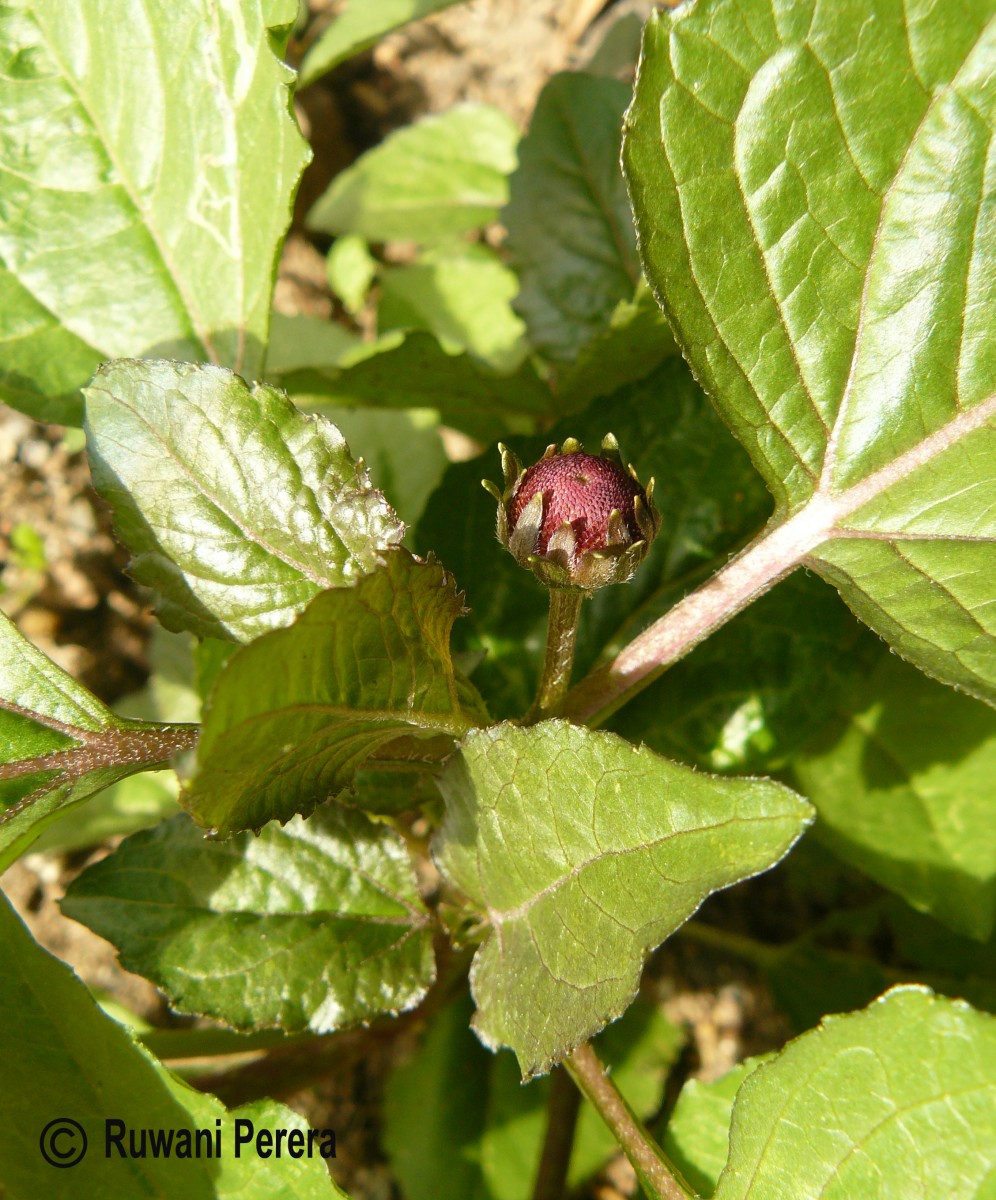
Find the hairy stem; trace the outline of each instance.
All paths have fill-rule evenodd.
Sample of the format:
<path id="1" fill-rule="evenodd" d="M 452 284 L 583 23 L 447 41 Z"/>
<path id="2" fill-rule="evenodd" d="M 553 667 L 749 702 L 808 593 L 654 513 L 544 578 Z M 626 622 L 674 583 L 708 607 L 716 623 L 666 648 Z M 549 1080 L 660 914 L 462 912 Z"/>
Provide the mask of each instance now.
<path id="1" fill-rule="evenodd" d="M 175 755 L 196 745 L 199 734 L 199 725 L 145 725 L 135 722 L 117 724 L 100 731 L 82 730 L 60 725 L 60 731 L 68 730 L 81 744 L 0 765 L 0 781 L 48 771 L 55 771 L 66 780 L 76 780 L 91 771 L 104 767 L 124 765 L 147 766 L 165 765 Z M 40 724 L 55 728 L 53 722 L 39 714 L 27 713 Z M 15 705 L 3 703 L 0 707 L 14 711 Z"/>
<path id="2" fill-rule="evenodd" d="M 567 694 L 561 707 L 562 714 L 577 722 L 596 724 L 653 681 L 670 666 L 790 572 L 831 532 L 835 513 L 833 506 L 817 496 L 793 517 L 764 534 L 625 647 L 612 662 L 590 675 Z"/>
<path id="3" fill-rule="evenodd" d="M 964 411 L 903 453 L 844 491 L 833 492 L 834 453 L 828 450 L 820 483 L 806 504 L 789 519 L 773 527 L 624 648 L 611 663 L 590 675 L 568 694 L 562 707 L 563 715 L 575 721 L 596 724 L 660 675 L 664 670 L 799 565 L 820 544 L 836 536 L 848 536 L 852 531 L 840 527 L 851 515 L 996 416 L 996 394 Z"/>
<path id="4" fill-rule="evenodd" d="M 552 1071 L 547 1113 L 547 1124 L 543 1148 L 531 1200 L 563 1200 L 581 1101 L 581 1093 L 563 1068 L 557 1067 Z"/>
<path id="5" fill-rule="evenodd" d="M 656 1200 L 689 1200 L 695 1195 L 637 1119 L 608 1075 L 590 1044 L 584 1043 L 566 1060 L 565 1065 L 580 1090 L 596 1109 L 623 1149 L 636 1171 L 642 1187 Z"/>
<path id="6" fill-rule="evenodd" d="M 573 665 L 578 624 L 583 593 L 574 589 L 550 588 L 550 608 L 544 664 L 535 700 L 524 720 L 524 724 L 532 724 L 556 713 L 568 689 Z"/>

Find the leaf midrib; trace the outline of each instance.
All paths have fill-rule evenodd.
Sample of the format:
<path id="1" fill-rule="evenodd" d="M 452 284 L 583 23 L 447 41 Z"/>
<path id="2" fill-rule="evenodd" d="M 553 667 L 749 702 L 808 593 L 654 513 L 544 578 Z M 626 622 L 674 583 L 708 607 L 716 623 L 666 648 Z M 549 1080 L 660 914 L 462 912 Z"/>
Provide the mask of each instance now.
<path id="1" fill-rule="evenodd" d="M 585 186 L 592 201 L 592 207 L 606 228 L 611 242 L 616 252 L 616 261 L 613 265 L 627 276 L 635 289 L 642 273 L 638 260 L 634 263 L 634 256 L 624 244 L 616 215 L 612 212 L 608 199 L 596 185 L 590 167 L 590 156 L 586 154 L 580 140 L 575 122 L 562 97 L 558 95 L 557 100 L 559 116 L 575 154 L 576 172 Z M 557 164 L 557 170 L 563 169 L 561 164 Z"/>
<path id="2" fill-rule="evenodd" d="M 401 725 L 458 736 L 462 736 L 476 726 L 459 711 L 452 714 L 452 719 L 447 719 L 447 713 L 429 714 L 404 710 L 357 708 L 348 705 L 315 701 L 303 701 L 281 706 L 239 720 L 238 724 L 226 727 L 221 737 L 261 721 L 268 725 L 275 717 L 300 713 L 306 710 L 336 718 L 336 725 L 345 728 L 352 725 L 397 723 Z"/>
<path id="3" fill-rule="evenodd" d="M 578 878 L 589 868 L 606 859 L 624 857 L 645 852 L 652 852 L 668 842 L 686 835 L 707 834 L 733 826 L 744 825 L 752 826 L 759 823 L 776 821 L 785 822 L 793 819 L 789 812 L 745 818 L 736 816 L 713 824 L 674 830 L 659 837 L 635 846 L 614 850 L 599 851 L 596 855 L 575 866 L 512 909 L 497 910 L 488 905 L 487 910 L 490 923 L 499 930 L 504 924 L 525 918 L 534 906 Z"/>
<path id="4" fill-rule="evenodd" d="M 111 143 L 73 75 L 60 57 L 39 16 L 35 11 L 36 25 L 45 42 L 46 47 L 60 71 L 62 79 L 87 117 L 119 179 L 122 186 L 158 254 L 161 263 L 190 323 L 191 331 L 200 343 L 209 361 L 220 365 L 218 353 L 192 299 L 188 294 L 180 273 L 171 258 L 155 224 L 140 199 L 129 173 L 125 171 Z"/>
<path id="5" fill-rule="evenodd" d="M 996 392 L 973 407 L 958 413 L 942 426 L 891 461 L 842 492 L 825 491 L 822 483 L 807 506 L 815 499 L 829 496 L 833 514 L 829 536 L 833 535 L 834 527 L 894 485 L 901 482 L 967 436 L 986 425 L 991 418 L 996 417 Z"/>
<path id="6" fill-rule="evenodd" d="M 854 387 L 868 309 L 868 288 L 874 263 L 884 229 L 887 209 L 894 190 L 899 180 L 904 177 L 904 169 L 919 140 L 921 132 L 940 101 L 955 91 L 959 76 L 983 39 L 988 28 L 988 22 L 966 53 L 958 69 L 947 83 L 935 89 L 930 95 L 923 114 L 881 199 L 879 216 L 864 272 L 857 324 L 848 375 L 825 447 L 824 458 L 817 490 L 830 490 L 830 481 L 837 462 L 837 450 L 849 399 Z M 954 374 L 957 380 L 964 340 L 959 338 L 958 366 Z M 908 32 L 908 26 L 904 21 L 904 29 Z"/>
<path id="7" fill-rule="evenodd" d="M 209 502 L 249 542 L 298 573 L 303 578 L 324 590 L 338 586 L 337 581 L 321 577 L 303 564 L 270 544 L 259 531 L 247 526 L 207 488 L 203 480 L 175 452 L 165 436 L 137 409 L 110 390 L 93 385 L 90 390 L 100 392 L 131 415 L 138 424 L 143 425 L 154 441 L 162 446 L 181 474 L 185 476 L 200 496 Z M 351 559 L 356 559 L 333 525 L 323 516 L 322 521 L 330 528 Z M 101 436 L 127 453 L 130 446 L 105 431 Z M 237 457 L 226 444 L 226 454 L 233 463 L 238 464 Z M 317 502 L 314 489 L 302 480 L 302 484 Z M 285 444 L 288 454 L 294 462 L 296 470 L 300 471 L 300 465 Z M 201 414 L 209 421 L 206 413 Z"/>

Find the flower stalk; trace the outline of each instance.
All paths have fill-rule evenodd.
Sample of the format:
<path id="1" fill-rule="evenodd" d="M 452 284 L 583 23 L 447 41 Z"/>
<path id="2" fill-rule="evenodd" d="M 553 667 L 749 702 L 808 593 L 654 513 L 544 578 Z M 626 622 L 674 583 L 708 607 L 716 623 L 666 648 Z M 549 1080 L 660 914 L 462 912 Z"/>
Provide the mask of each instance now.
<path id="1" fill-rule="evenodd" d="M 520 566 L 531 571 L 550 591 L 550 610 L 544 662 L 536 697 L 523 722 L 528 725 L 557 714 L 569 688 L 582 600 L 606 584 L 628 582 L 647 553 L 660 527 L 660 517 L 653 503 L 654 479 L 644 488 L 632 466 L 625 467 L 614 435 L 606 434 L 599 455 L 586 454 L 580 441 L 568 437 L 559 448 L 550 444 L 539 461 L 526 470 L 513 452 L 501 445 L 503 487 L 482 481 L 497 502 L 496 536 Z"/>
<path id="2" fill-rule="evenodd" d="M 544 663 L 535 699 L 522 723 L 529 725 L 556 714 L 570 685 L 583 593 L 578 590 L 550 588 L 550 607 Z"/>

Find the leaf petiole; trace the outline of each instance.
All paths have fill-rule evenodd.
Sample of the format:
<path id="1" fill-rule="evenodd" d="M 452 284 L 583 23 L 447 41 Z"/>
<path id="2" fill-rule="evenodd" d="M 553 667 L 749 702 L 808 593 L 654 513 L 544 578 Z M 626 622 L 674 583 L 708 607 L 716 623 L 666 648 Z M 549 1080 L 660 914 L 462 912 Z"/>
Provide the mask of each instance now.
<path id="1" fill-rule="evenodd" d="M 635 1169 L 641 1185 L 654 1200 L 690 1200 L 696 1194 L 681 1178 L 676 1168 L 669 1161 L 638 1120 L 609 1076 L 590 1043 L 583 1043 L 563 1063 L 579 1089 L 592 1104 L 614 1135 Z"/>

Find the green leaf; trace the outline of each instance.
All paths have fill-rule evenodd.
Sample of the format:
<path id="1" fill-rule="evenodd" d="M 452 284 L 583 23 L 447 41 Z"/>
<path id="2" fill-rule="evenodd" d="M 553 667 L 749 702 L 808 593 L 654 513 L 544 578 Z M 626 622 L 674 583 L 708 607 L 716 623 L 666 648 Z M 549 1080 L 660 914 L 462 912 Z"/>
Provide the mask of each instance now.
<path id="1" fill-rule="evenodd" d="M 841 716 L 795 765 L 799 780 L 820 814 L 819 830 L 829 846 L 845 860 L 962 934 L 985 940 L 996 926 L 996 848 L 991 835 L 996 787 L 996 715 L 989 708 L 930 681 L 890 656 L 868 680 L 837 699 Z"/>
<path id="2" fill-rule="evenodd" d="M 149 355 L 216 362 L 256 377 L 262 371 L 277 250 L 289 223 L 291 198 L 308 153 L 288 110 L 291 74 L 274 53 L 273 29 L 294 19 L 295 0 L 251 0 L 234 8 L 214 0 L 152 0 L 141 9 L 96 6 L 88 0 L 23 0 L 0 16 L 0 105 L 4 128 L 4 223 L 0 241 L 0 340 L 4 346 L 0 398 L 40 419 L 79 424 L 83 409 L 77 392 L 104 358 Z"/>
<path id="3" fill-rule="evenodd" d="M 360 313 L 365 306 L 370 287 L 376 277 L 377 263 L 373 257 L 365 240 L 357 235 L 346 235 L 336 239 L 327 257 L 327 275 L 330 288 L 341 299 L 346 310 L 353 315 Z"/>
<path id="4" fill-rule="evenodd" d="M 618 302 L 630 299 L 641 276 L 632 218 L 619 165 L 622 116 L 631 90 L 618 80 L 579 73 L 554 75 L 541 92 L 528 133 L 520 146 L 520 164 L 511 181 L 511 200 L 502 218 L 508 230 L 508 248 L 522 284 L 516 307 L 525 319 L 533 345 L 554 360 L 573 362 L 584 345 L 607 325 Z"/>
<path id="5" fill-rule="evenodd" d="M 427 411 L 388 411 L 370 408 L 342 408 L 322 406 L 322 415 L 336 426 L 346 438 L 351 449 L 359 458 L 407 527 L 411 528 L 419 518 L 429 497 L 435 489 L 449 462 L 434 414 Z"/>
<path id="6" fill-rule="evenodd" d="M 208 841 L 185 815 L 129 838 L 112 854 L 81 874 L 68 889 L 62 909 L 115 945 L 125 968 L 153 980 L 177 1010 L 211 1016 L 242 1030 L 275 1025 L 289 1031 L 328 1032 L 388 1012 L 411 1008 L 421 1000 L 434 976 L 431 931 L 404 842 L 398 834 L 355 811 L 331 806 L 311 817 L 221 843 Z"/>
<path id="7" fill-rule="evenodd" d="M 335 405 L 358 405 L 388 409 L 435 408 L 447 423 L 487 442 L 503 434 L 511 427 L 534 429 L 538 421 L 557 414 L 557 402 L 528 361 L 510 373 L 499 373 L 467 354 L 448 354 L 434 336 L 416 331 L 404 337 L 391 332 L 372 346 L 362 358 L 352 358 L 340 367 L 321 364 L 279 376 L 280 384 L 303 404 L 316 405 L 324 400 Z"/>
<path id="8" fill-rule="evenodd" d="M 449 651 L 449 632 L 462 602 L 441 565 L 417 563 L 405 550 L 388 554 L 385 568 L 362 579 L 355 587 L 320 593 L 291 627 L 268 634 L 238 651 L 224 666 L 206 706 L 198 753 L 199 770 L 181 799 L 199 823 L 226 834 L 303 814 L 352 783 L 356 771 L 373 755 L 418 766 L 420 758 L 431 762 L 476 723 L 486 720 L 475 691 L 454 672 Z"/>
<path id="9" fill-rule="evenodd" d="M 633 742 L 644 742 L 658 752 L 710 770 L 765 773 L 785 769 L 811 740 L 836 721 L 840 709 L 887 651 L 880 640 L 859 624 L 833 591 L 816 578 L 797 572 L 760 598 L 611 717 L 608 726 Z"/>
<path id="10" fill-rule="evenodd" d="M 451 6 L 457 0 L 378 0 L 372 4 L 367 0 L 347 0 L 346 6 L 308 51 L 300 67 L 300 87 L 306 86 L 345 60 L 371 47 L 384 35 L 410 22 Z"/>
<path id="11" fill-rule="evenodd" d="M 133 773 L 164 766 L 179 749 L 193 745 L 196 731 L 191 727 L 169 726 L 119 718 L 86 689 L 27 641 L 4 613 L 0 611 L 0 873 L 35 841 L 41 832 L 59 818 L 66 809 Z"/>
<path id="12" fill-rule="evenodd" d="M 480 1148 L 483 1171 L 492 1200 L 529 1200 L 546 1133 L 551 1080 L 545 1078 L 533 1080 L 523 1088 L 515 1057 L 501 1052 L 491 1059 L 491 1082 L 488 1096 L 487 1123 Z M 681 1032 L 655 1007 L 638 999 L 621 1019 L 602 1031 L 594 1044 L 598 1055 L 611 1071 L 611 1077 L 638 1118 L 645 1121 L 660 1107 L 666 1077 L 680 1050 L 683 1039 Z M 579 1192 L 585 1183 L 618 1152 L 618 1146 L 600 1114 L 585 1100 L 579 1113 L 566 1183 L 570 1192 Z"/>
<path id="13" fill-rule="evenodd" d="M 299 413 L 285 395 L 265 385 L 249 386 L 229 371 L 205 365 L 128 360 L 102 366 L 86 390 L 88 449 L 95 487 L 114 509 L 116 531 L 133 553 L 131 575 L 159 593 L 158 616 L 169 629 L 187 629 L 201 636 L 241 641 L 289 623 L 320 590 L 349 584 L 382 563 L 381 553 L 399 541 L 404 529 L 384 499 L 353 460 L 341 434 L 329 422 Z"/>
<path id="14" fill-rule="evenodd" d="M 996 1166 L 996 1022 L 960 1001 L 951 1001 L 918 987 L 895 988 L 862 1012 L 827 1019 L 819 1029 L 802 1036 L 749 1076 L 736 1097 L 730 1136 L 730 1157 L 716 1192 L 716 1200 L 791 1194 L 794 1200 L 850 1200 L 854 1197 L 919 1200 L 925 1196 L 943 1196 L 947 1200 L 970 1200 L 989 1193 Z"/>
<path id="15" fill-rule="evenodd" d="M 525 327 L 510 304 L 518 290 L 518 278 L 485 246 L 467 246 L 455 248 L 447 247 L 425 255 L 410 266 L 380 270 L 381 297 L 378 312 L 378 326 L 382 332 L 392 329 L 423 329 L 435 335 L 448 352 L 465 351 L 499 371 L 512 372 L 520 366 L 526 354 Z"/>
<path id="16" fill-rule="evenodd" d="M 330 369 L 336 370 L 369 352 L 360 338 L 335 321 L 302 315 L 288 316 L 274 311 L 272 318 L 271 335 L 266 365 L 266 381 L 280 383 L 282 377 L 297 371 Z"/>
<path id="17" fill-rule="evenodd" d="M 513 121 L 499 109 L 487 105 L 466 103 L 401 128 L 338 175 L 308 214 L 309 227 L 330 234 L 359 234 L 369 242 L 400 240 L 422 242 L 445 241 L 494 221 L 508 197 L 508 176 L 514 168 L 518 131 Z"/>
<path id="18" fill-rule="evenodd" d="M 804 559 L 834 584 L 857 615 L 928 673 L 996 703 L 993 482 L 995 478 L 992 324 L 996 286 L 988 196 L 996 100 L 990 66 L 996 47 L 991 4 L 972 5 L 957 21 L 938 23 L 933 3 L 851 0 L 809 11 L 788 0 L 705 0 L 650 20 L 624 151 L 645 268 L 693 369 L 758 466 L 792 524 L 779 545 L 781 571 Z"/>
<path id="19" fill-rule="evenodd" d="M 664 518 L 660 534 L 633 581 L 624 587 L 605 587 L 583 606 L 575 671 L 580 677 L 600 655 L 620 646 L 650 618 L 666 610 L 762 525 L 771 507 L 765 489 L 744 452 L 724 427 L 679 358 L 671 358 L 644 379 L 591 406 L 585 413 L 565 419 L 539 438 L 508 440 L 525 464 L 538 460 L 547 444 L 572 436 L 595 448 L 609 430 L 617 436 L 625 461 L 633 463 L 643 481 L 655 477 L 655 501 Z M 457 628 L 458 647 L 486 656 L 474 673 L 474 680 L 496 714 L 514 717 L 528 709 L 542 657 L 549 603 L 544 589 L 519 568 L 494 537 L 496 504 L 480 485 L 481 478 L 501 478 L 497 452 L 492 450 L 475 461 L 451 465 L 414 532 L 419 552 L 436 551 L 465 587 L 470 619 Z"/>
<path id="20" fill-rule="evenodd" d="M 470 1030 L 472 1009 L 469 996 L 461 996 L 433 1017 L 414 1056 L 391 1074 L 386 1090 L 384 1142 L 393 1169 L 408 1200 L 529 1200 L 546 1132 L 550 1080 L 538 1078 L 524 1088 L 512 1053 L 489 1054 Z M 649 1117 L 660 1104 L 665 1077 L 680 1048 L 683 1036 L 654 1006 L 637 1001 L 622 1020 L 606 1029 L 597 1042 L 598 1056 L 610 1066 L 614 1080 L 639 1118 Z M 573 1193 L 619 1150 L 598 1113 L 584 1102 L 576 1128 L 567 1184 Z M 432 1123 L 425 1122 L 426 1110 L 435 1114 Z M 439 1173 L 439 1162 L 447 1163 L 447 1171 Z"/>
<path id="21" fill-rule="evenodd" d="M 218 1100 L 184 1085 L 163 1068 L 121 1025 L 104 1015 L 72 970 L 37 946 L 6 900 L 0 895 L 0 939 L 4 968 L 0 975 L 0 1007 L 5 1019 L 4 1053 L 0 1057 L 0 1189 L 13 1198 L 44 1196 L 49 1200 L 75 1200 L 84 1195 L 95 1200 L 158 1200 L 167 1195 L 197 1200 L 331 1200 L 345 1195 L 331 1183 L 316 1140 L 314 1157 L 261 1157 L 252 1146 L 243 1146 L 240 1158 L 235 1155 L 234 1120 L 251 1120 L 255 1130 L 301 1129 L 306 1140 L 307 1123 L 293 1111 L 270 1100 L 227 1111 Z M 207 1130 L 212 1150 L 220 1136 L 220 1156 L 123 1158 L 114 1148 L 105 1156 L 105 1121 L 114 1117 L 133 1129 Z M 70 1117 L 81 1125 L 88 1140 L 88 1154 L 69 1171 L 52 1168 L 39 1155 L 39 1138 L 46 1125 L 60 1117 Z M 69 1131 L 56 1139 L 55 1149 L 65 1154 L 80 1143 Z"/>
<path id="22" fill-rule="evenodd" d="M 434 1015 L 414 1055 L 391 1073 L 385 1090 L 382 1141 L 405 1200 L 486 1200 L 489 1194 L 482 1177 L 480 1162 L 480 1140 L 484 1130 L 491 1057 L 469 1031 L 471 1006 L 460 999 Z"/>
<path id="23" fill-rule="evenodd" d="M 717 1080 L 708 1082 L 697 1079 L 690 1079 L 682 1089 L 666 1127 L 662 1148 L 690 1185 L 702 1196 L 712 1196 L 721 1173 L 726 1164 L 729 1151 L 729 1130 L 735 1096 L 744 1080 L 763 1060 L 752 1058 L 746 1060 Z"/>
<path id="24" fill-rule="evenodd" d="M 611 314 L 607 326 L 582 347 L 575 363 L 557 373 L 557 393 L 559 410 L 565 413 L 581 408 L 597 398 L 610 395 L 626 385 L 636 383 L 652 373 L 665 360 L 679 353 L 665 316 L 647 286 L 642 282 L 632 300 L 621 300 Z"/>
<path id="25" fill-rule="evenodd" d="M 626 1009 L 634 998 L 645 956 L 679 927 L 711 893 L 774 865 L 798 838 L 811 819 L 809 805 L 789 790 L 769 781 L 722 779 L 699 774 L 610 735 L 551 720 L 525 730 L 506 724 L 470 734 L 439 780 L 448 813 L 433 850 L 444 876 L 479 909 L 489 928 L 472 966 L 472 989 L 478 1009 L 475 1025 L 486 1044 L 514 1048 L 525 1076 L 544 1072 Z"/>

